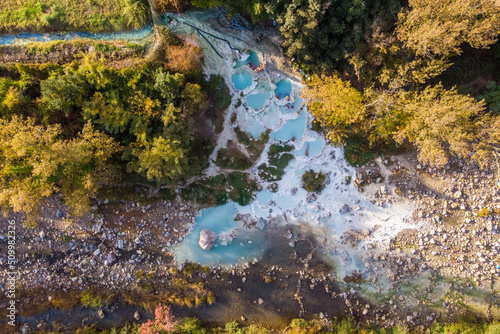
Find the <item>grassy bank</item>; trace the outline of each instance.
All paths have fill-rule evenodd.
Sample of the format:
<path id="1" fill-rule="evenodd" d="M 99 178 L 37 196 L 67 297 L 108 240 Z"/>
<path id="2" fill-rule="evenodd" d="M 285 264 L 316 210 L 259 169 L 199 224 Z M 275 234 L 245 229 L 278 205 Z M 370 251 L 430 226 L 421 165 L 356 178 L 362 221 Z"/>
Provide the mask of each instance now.
<path id="1" fill-rule="evenodd" d="M 146 333 L 210 334 L 269 334 L 273 333 L 294 334 L 332 333 L 345 334 L 399 334 L 422 333 L 422 328 L 409 329 L 406 325 L 399 324 L 391 326 L 362 325 L 351 319 L 319 320 L 312 320 L 308 321 L 300 318 L 294 319 L 289 323 L 287 327 L 279 330 L 267 328 L 255 323 L 251 324 L 240 323 L 232 321 L 217 327 L 207 327 L 197 319 L 189 317 L 177 320 L 169 311 L 160 318 L 148 324 L 128 324 L 121 328 L 101 329 L 94 325 L 79 329 L 75 333 L 84 334 L 102 334 L 121 333 L 125 334 Z M 500 332 L 500 324 L 468 319 L 449 324 L 437 323 L 428 328 L 424 333 L 441 334 L 461 333 L 476 334 L 496 334 Z M 42 333 L 55 333 L 57 332 L 45 331 Z"/>
<path id="2" fill-rule="evenodd" d="M 129 0 L 125 1 L 115 0 L 20 0 L 16 1 L 10 0 L 5 0 L 0 11 L 0 34 L 23 32 L 82 31 L 98 32 L 122 30 L 131 27 L 137 28 L 147 23 L 150 16 L 149 6 L 146 0 Z"/>
<path id="3" fill-rule="evenodd" d="M 47 42 L 37 42 L 20 45 L 0 45 L 0 62 L 4 64 L 42 64 L 53 63 L 62 64 L 69 63 L 75 60 L 80 60 L 83 54 L 90 52 L 94 52 L 97 59 L 103 57 L 108 61 L 128 60 L 128 64 L 133 60 L 139 60 L 144 54 L 146 50 L 146 46 L 135 43 L 126 43 L 122 41 L 95 41 L 87 39 L 76 39 L 69 41 L 58 40 Z"/>

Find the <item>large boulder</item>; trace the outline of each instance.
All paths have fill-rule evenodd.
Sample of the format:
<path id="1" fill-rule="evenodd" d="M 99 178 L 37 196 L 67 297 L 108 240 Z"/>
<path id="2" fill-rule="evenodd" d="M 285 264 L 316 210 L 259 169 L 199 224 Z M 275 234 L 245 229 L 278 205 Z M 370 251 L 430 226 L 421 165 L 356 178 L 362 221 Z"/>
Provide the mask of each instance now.
<path id="1" fill-rule="evenodd" d="M 200 247 L 205 250 L 210 250 L 213 246 L 215 242 L 217 237 L 215 233 L 207 229 L 202 229 L 200 233 L 200 237 L 199 242 Z"/>

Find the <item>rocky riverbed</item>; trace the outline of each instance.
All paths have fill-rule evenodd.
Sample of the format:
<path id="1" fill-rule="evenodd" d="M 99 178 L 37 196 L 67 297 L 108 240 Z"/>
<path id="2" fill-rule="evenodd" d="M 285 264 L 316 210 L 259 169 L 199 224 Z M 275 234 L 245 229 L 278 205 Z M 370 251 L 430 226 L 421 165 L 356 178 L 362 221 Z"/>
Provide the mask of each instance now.
<path id="1" fill-rule="evenodd" d="M 213 321 L 234 305 L 244 303 L 233 316 L 257 319 L 266 307 L 276 320 L 282 314 L 311 317 L 352 314 L 370 321 L 391 325 L 398 321 L 426 327 L 438 318 L 445 319 L 468 310 L 493 320 L 500 316 L 498 303 L 499 243 L 500 239 L 496 214 L 499 209 L 499 192 L 493 171 L 484 171 L 458 162 L 439 170 L 424 168 L 409 155 L 378 160 L 373 164 L 358 170 L 358 182 L 364 179 L 363 189 L 372 200 L 382 206 L 399 201 L 403 197 L 417 204 L 418 208 L 413 215 L 415 221 L 423 221 L 419 228 L 403 230 L 386 246 L 371 240 L 372 230 L 351 230 L 344 234 L 341 243 L 357 250 L 364 262 L 364 270 L 341 276 L 317 237 L 307 232 L 307 226 L 279 226 L 270 221 L 265 229 L 268 237 L 278 240 L 259 261 L 234 269 L 214 268 L 196 269 L 194 282 L 202 282 L 208 290 L 215 292 L 216 304 L 197 310 L 178 308 L 181 313 L 194 314 L 207 321 Z M 141 198 L 137 200 L 111 200 L 102 197 L 89 216 L 76 219 L 70 216 L 56 195 L 49 199 L 41 212 L 37 227 L 30 229 L 24 227 L 22 215 L 13 215 L 1 220 L 2 230 L 6 232 L 8 221 L 15 220 L 17 237 L 17 285 L 19 290 L 43 289 L 42 300 L 50 300 L 52 291 L 82 289 L 106 289 L 111 291 L 142 290 L 138 272 L 155 274 L 150 278 L 157 290 L 167 289 L 175 272 L 182 272 L 185 265 L 176 263 L 169 248 L 182 240 L 190 231 L 199 208 L 175 201 Z M 9 272 L 5 253 L 0 258 L 4 283 Z M 321 308 L 312 303 L 312 298 L 332 301 L 331 306 Z M 244 304 L 256 302 L 253 312 L 243 312 Z M 246 293 L 243 286 L 247 280 L 256 286 Z M 0 243 L 7 245 L 6 234 L 1 234 Z M 367 176 L 366 170 L 373 170 L 373 178 Z M 7 301 L 4 297 L 1 302 L 3 308 Z"/>

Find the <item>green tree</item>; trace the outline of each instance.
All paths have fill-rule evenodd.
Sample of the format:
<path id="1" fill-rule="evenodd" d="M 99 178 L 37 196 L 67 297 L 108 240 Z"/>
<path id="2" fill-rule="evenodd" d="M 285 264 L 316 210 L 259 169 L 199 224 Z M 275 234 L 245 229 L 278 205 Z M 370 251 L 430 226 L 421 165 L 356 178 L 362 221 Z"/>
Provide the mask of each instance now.
<path id="1" fill-rule="evenodd" d="M 77 215 L 85 212 L 90 206 L 90 201 L 96 194 L 99 187 L 116 175 L 110 161 L 111 157 L 121 150 L 119 145 L 111 138 L 102 133 L 94 131 L 89 122 L 84 127 L 79 137 L 72 140 L 64 140 L 58 139 L 61 133 L 61 128 L 57 125 L 51 125 L 47 127 L 36 125 L 33 119 L 23 120 L 15 115 L 11 121 L 0 120 L 0 204 L 4 213 L 8 213 L 11 209 L 15 212 L 24 212 L 27 216 L 29 225 L 33 223 L 38 209 L 44 198 L 49 196 L 55 191 L 62 190 L 63 199 Z"/>
<path id="2" fill-rule="evenodd" d="M 485 90 L 478 98 L 479 99 L 484 99 L 485 101 L 488 105 L 489 110 L 496 113 L 500 113 L 500 85 L 497 85 L 495 81 L 489 81 Z"/>
<path id="3" fill-rule="evenodd" d="M 477 135 L 477 129 L 472 119 L 484 112 L 484 104 L 469 96 L 459 94 L 456 89 L 446 90 L 440 85 L 426 87 L 422 92 L 407 96 L 405 103 L 405 110 L 408 114 L 409 118 L 404 128 L 397 132 L 396 138 L 400 143 L 407 139 L 417 147 L 419 158 L 422 162 L 434 165 L 443 165 L 447 163 L 450 155 L 456 155 L 460 157 L 468 157 L 472 151 L 472 144 Z"/>
<path id="4" fill-rule="evenodd" d="M 164 103 L 167 104 L 174 103 L 176 98 L 179 96 L 180 88 L 179 81 L 182 81 L 182 77 L 176 75 L 172 75 L 168 72 L 164 72 L 160 67 L 155 74 L 155 79 L 154 88 L 161 96 L 164 100 Z"/>
<path id="5" fill-rule="evenodd" d="M 182 107 L 184 112 L 187 117 L 191 115 L 198 110 L 203 107 L 207 98 L 206 94 L 201 89 L 200 85 L 191 83 L 187 83 L 184 88 L 181 94 L 182 102 Z"/>
<path id="6" fill-rule="evenodd" d="M 85 80 L 82 76 L 75 74 L 64 75 L 42 81 L 40 84 L 41 93 L 43 98 L 43 102 L 47 104 L 51 108 L 62 112 L 67 116 L 73 108 L 81 106 L 85 98 L 88 87 Z"/>
<path id="7" fill-rule="evenodd" d="M 393 143 L 395 134 L 405 126 L 408 120 L 408 114 L 405 109 L 405 100 L 408 93 L 403 90 L 399 87 L 391 87 L 387 89 L 375 89 L 371 87 L 364 90 L 363 94 L 367 103 L 365 106 L 367 110 L 369 122 L 368 126 L 370 131 L 369 140 L 372 145 L 378 142 L 385 144 L 389 144 Z"/>
<path id="8" fill-rule="evenodd" d="M 125 131 L 132 117 L 132 115 L 130 111 L 124 109 L 120 102 L 115 99 L 107 103 L 101 92 L 96 92 L 90 101 L 86 102 L 82 109 L 82 114 L 85 120 L 91 119 L 98 124 L 102 125 L 106 131 L 112 134 L 121 133 Z"/>
<path id="9" fill-rule="evenodd" d="M 363 95 L 351 86 L 349 82 L 341 80 L 337 75 L 329 76 L 322 75 L 321 77 L 314 75 L 311 80 L 308 86 L 302 90 L 303 97 L 308 101 L 309 111 L 314 115 L 316 119 L 326 131 L 327 138 L 336 144 L 340 144 L 344 142 L 345 138 L 360 131 L 359 126 L 366 116 Z"/>
<path id="10" fill-rule="evenodd" d="M 496 42 L 500 29 L 500 6 L 493 0 L 409 0 L 409 9 L 400 13 L 398 19 L 397 34 L 406 46 L 416 51 L 417 56 L 433 57 L 438 55 L 461 54 L 460 45 L 465 42 L 476 48 L 486 48 Z"/>
<path id="11" fill-rule="evenodd" d="M 59 126 L 50 126 L 46 128 L 36 125 L 32 119 L 23 120 L 14 115 L 11 121 L 0 119 L 0 178 L 1 182 L 0 195 L 0 203 L 3 213 L 7 214 L 11 209 L 15 212 L 25 212 L 28 218 L 28 222 L 32 223 L 43 198 L 52 194 L 56 189 L 54 178 L 58 170 L 58 164 L 54 156 L 53 147 L 61 130 Z"/>
<path id="12" fill-rule="evenodd" d="M 370 35 L 374 26 L 381 22 L 390 22 L 394 20 L 401 7 L 399 0 L 381 0 L 373 1 L 357 0 L 353 1 L 299 0 L 289 0 L 285 1 L 269 1 L 265 7 L 272 17 L 275 17 L 280 31 L 284 39 L 283 46 L 288 56 L 296 58 L 298 62 L 306 65 L 310 68 L 324 70 L 338 68 L 343 65 L 347 56 L 353 52 L 359 44 L 366 42 L 366 37 Z"/>
<path id="13" fill-rule="evenodd" d="M 141 0 L 126 0 L 124 9 L 123 14 L 127 21 L 127 26 L 137 29 L 143 27 L 147 23 L 150 16 L 150 12 L 149 7 L 145 1 Z"/>
<path id="14" fill-rule="evenodd" d="M 133 159 L 128 163 L 127 168 L 129 172 L 136 172 L 143 175 L 150 180 L 160 183 L 164 183 L 182 176 L 187 167 L 186 150 L 180 141 L 159 136 L 150 141 L 132 143 L 129 154 Z"/>
<path id="15" fill-rule="evenodd" d="M 75 215 L 81 215 L 87 212 L 90 208 L 91 201 L 96 195 L 99 188 L 103 185 L 108 185 L 117 180 L 119 176 L 117 168 L 110 163 L 113 156 L 122 150 L 121 146 L 110 137 L 103 133 L 95 130 L 89 121 L 84 127 L 78 137 L 74 139 L 65 141 L 59 141 L 54 144 L 53 149 L 54 153 L 59 164 L 58 181 L 64 202 L 69 206 Z"/>
<path id="16" fill-rule="evenodd" d="M 479 120 L 478 126 L 481 130 L 479 134 L 479 140 L 475 143 L 473 159 L 479 162 L 481 166 L 497 168 L 500 174 L 500 119 L 499 115 L 487 115 Z"/>
<path id="17" fill-rule="evenodd" d="M 326 175 L 321 172 L 321 171 L 317 173 L 313 170 L 311 169 L 307 171 L 302 175 L 302 187 L 308 191 L 309 192 L 315 192 L 320 193 L 324 188 L 324 184 L 326 179 Z"/>

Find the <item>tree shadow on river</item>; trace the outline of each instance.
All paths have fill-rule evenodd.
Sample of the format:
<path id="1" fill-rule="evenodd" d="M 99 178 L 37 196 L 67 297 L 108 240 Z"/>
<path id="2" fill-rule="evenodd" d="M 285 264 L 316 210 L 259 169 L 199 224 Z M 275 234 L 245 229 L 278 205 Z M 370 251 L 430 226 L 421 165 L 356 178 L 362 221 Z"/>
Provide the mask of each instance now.
<path id="1" fill-rule="evenodd" d="M 193 273 L 193 281 L 203 279 L 206 288 L 215 294 L 216 300 L 213 305 L 204 304 L 197 308 L 172 306 L 172 311 L 177 318 L 196 317 L 207 325 L 222 326 L 226 323 L 235 320 L 246 325 L 254 323 L 276 329 L 282 329 L 290 323 L 291 319 L 300 317 L 305 319 L 320 318 L 321 313 L 327 318 L 335 317 L 340 318 L 353 315 L 357 318 L 362 312 L 352 310 L 348 305 L 363 305 L 368 304 L 354 294 L 346 294 L 341 292 L 332 279 L 333 268 L 319 256 L 313 237 L 292 226 L 270 227 L 265 232 L 270 246 L 265 250 L 261 260 L 243 269 L 225 270 L 214 269 L 208 272 L 200 270 Z M 32 328 L 36 328 L 41 323 L 47 324 L 57 322 L 72 328 L 93 324 L 103 328 L 115 327 L 135 322 L 134 313 L 139 310 L 142 322 L 152 318 L 153 314 L 137 307 L 115 302 L 103 308 L 106 317 L 102 319 L 97 315 L 97 309 L 87 308 L 79 306 L 67 311 L 51 310 L 32 317 L 18 318 L 21 323 L 26 323 Z M 288 237 L 290 233 L 294 235 L 293 248 Z"/>

